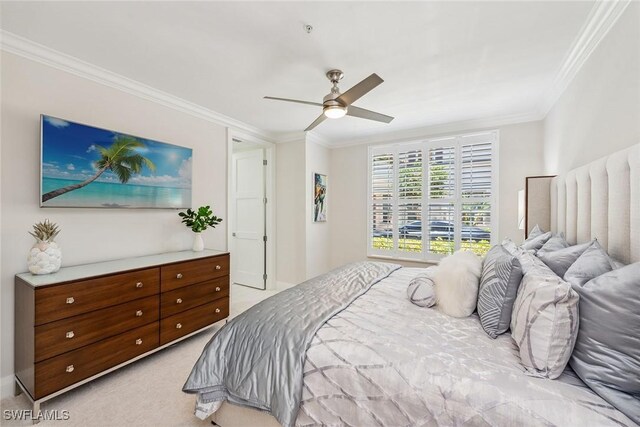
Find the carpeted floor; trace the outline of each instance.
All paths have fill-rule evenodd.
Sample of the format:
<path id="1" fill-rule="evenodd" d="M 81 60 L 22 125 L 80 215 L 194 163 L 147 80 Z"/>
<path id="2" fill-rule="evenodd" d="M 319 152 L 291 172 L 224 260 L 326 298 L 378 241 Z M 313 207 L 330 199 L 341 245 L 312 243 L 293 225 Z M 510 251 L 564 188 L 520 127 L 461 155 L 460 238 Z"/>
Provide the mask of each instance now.
<path id="1" fill-rule="evenodd" d="M 63 411 L 68 411 L 69 419 L 58 421 L 43 421 L 38 425 L 44 427 L 53 425 L 74 427 L 111 426 L 212 426 L 209 420 L 201 421 L 193 415 L 195 396 L 182 393 L 181 388 L 206 343 L 220 326 L 218 325 L 186 340 L 42 404 L 41 410 L 57 410 L 61 416 Z M 231 290 L 230 303 L 231 318 L 237 315 L 261 300 L 273 295 L 276 291 L 261 291 L 241 286 L 233 285 Z M 32 409 L 31 404 L 23 394 L 15 397 L 2 400 L 1 404 L 2 414 L 1 425 L 32 425 L 31 420 L 11 421 L 6 419 L 6 410 Z"/>

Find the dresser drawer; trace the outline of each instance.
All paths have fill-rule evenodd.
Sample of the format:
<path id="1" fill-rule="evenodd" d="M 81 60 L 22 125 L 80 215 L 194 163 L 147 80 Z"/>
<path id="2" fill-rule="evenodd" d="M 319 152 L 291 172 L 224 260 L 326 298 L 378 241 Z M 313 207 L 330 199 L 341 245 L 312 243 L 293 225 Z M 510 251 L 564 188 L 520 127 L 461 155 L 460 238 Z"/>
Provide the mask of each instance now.
<path id="1" fill-rule="evenodd" d="M 161 317 L 164 318 L 224 297 L 228 297 L 229 293 L 229 276 L 194 285 L 183 287 L 172 291 L 161 293 Z"/>
<path id="2" fill-rule="evenodd" d="M 158 321 L 130 331 L 38 363 L 35 366 L 35 398 L 38 399 L 119 364 L 139 355 L 158 347 Z"/>
<path id="3" fill-rule="evenodd" d="M 119 304 L 159 293 L 159 268 L 148 269 L 80 281 L 48 287 L 35 289 L 35 324 L 39 325 Z"/>
<path id="4" fill-rule="evenodd" d="M 101 340 L 153 322 L 157 322 L 159 318 L 159 296 L 151 296 L 115 306 L 57 321 L 35 327 L 35 361 L 38 362 Z"/>
<path id="5" fill-rule="evenodd" d="M 161 291 L 164 292 L 201 282 L 229 275 L 229 254 L 224 256 L 212 257 L 191 261 L 173 264 L 161 267 Z"/>
<path id="6" fill-rule="evenodd" d="M 229 316 L 229 298 L 226 297 L 189 310 L 166 318 L 160 321 L 160 343 L 162 345 L 181 337 Z"/>

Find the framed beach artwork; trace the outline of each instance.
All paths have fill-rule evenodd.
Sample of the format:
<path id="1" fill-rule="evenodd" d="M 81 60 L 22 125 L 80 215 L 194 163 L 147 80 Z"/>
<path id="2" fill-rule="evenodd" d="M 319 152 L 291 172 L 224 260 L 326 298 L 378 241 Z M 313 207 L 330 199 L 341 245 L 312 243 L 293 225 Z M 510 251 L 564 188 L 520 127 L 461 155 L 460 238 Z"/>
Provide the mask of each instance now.
<path id="1" fill-rule="evenodd" d="M 314 207 L 313 222 L 327 222 L 327 176 L 319 173 L 314 173 Z"/>
<path id="2" fill-rule="evenodd" d="M 191 207 L 192 175 L 192 149 L 89 126 L 49 116 L 41 115 L 41 180 L 40 207 L 107 208 L 162 208 L 179 209 Z"/>

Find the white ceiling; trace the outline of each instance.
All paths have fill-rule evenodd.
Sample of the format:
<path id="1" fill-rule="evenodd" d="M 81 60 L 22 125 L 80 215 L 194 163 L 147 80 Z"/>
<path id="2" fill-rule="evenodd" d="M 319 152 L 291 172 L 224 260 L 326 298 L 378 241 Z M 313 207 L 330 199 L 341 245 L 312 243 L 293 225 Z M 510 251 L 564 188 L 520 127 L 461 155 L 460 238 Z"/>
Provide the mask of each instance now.
<path id="1" fill-rule="evenodd" d="M 320 114 L 320 108 L 261 99 L 266 95 L 320 102 L 331 87 L 324 74 L 329 68 L 340 68 L 346 73 L 341 85 L 342 92 L 375 71 L 386 81 L 354 105 L 397 117 L 390 125 L 350 117 L 326 121 L 316 129 L 316 134 L 333 142 L 343 142 L 386 133 L 453 122 L 536 113 L 594 4 L 586 1 L 548 2 L 185 2 L 2 2 L 2 29 L 273 133 L 300 132 Z M 315 27 L 310 35 L 302 29 L 306 22 Z"/>

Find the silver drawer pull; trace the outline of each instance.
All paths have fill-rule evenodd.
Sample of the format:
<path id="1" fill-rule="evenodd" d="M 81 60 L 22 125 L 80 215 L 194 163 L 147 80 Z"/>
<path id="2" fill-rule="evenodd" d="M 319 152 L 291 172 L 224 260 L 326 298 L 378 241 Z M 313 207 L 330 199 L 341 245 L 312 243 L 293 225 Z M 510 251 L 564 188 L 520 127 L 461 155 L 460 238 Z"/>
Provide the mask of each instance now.
<path id="1" fill-rule="evenodd" d="M 66 367 L 66 372 L 69 373 L 73 372 L 74 370 L 74 365 L 70 365 Z"/>
<path id="2" fill-rule="evenodd" d="M 221 270 L 222 267 L 220 265 L 216 265 L 215 269 L 217 270 Z"/>
<path id="3" fill-rule="evenodd" d="M 180 304 L 184 301 L 180 298 L 179 298 L 176 300 L 176 304 Z"/>
<path id="4" fill-rule="evenodd" d="M 183 277 L 184 276 L 180 273 L 179 272 L 176 276 L 177 279 L 182 279 Z"/>
<path id="5" fill-rule="evenodd" d="M 216 287 L 215 290 L 217 292 L 221 291 L 221 288 L 220 287 Z"/>
<path id="6" fill-rule="evenodd" d="M 69 339 L 73 338 L 75 334 L 74 333 L 73 331 L 67 331 L 65 335 L 67 339 Z"/>
<path id="7" fill-rule="evenodd" d="M 182 324 L 181 323 L 177 323 L 176 325 L 176 329 L 180 329 L 182 328 Z"/>
<path id="8" fill-rule="evenodd" d="M 136 317 L 142 317 L 143 313 L 143 311 L 141 310 L 137 310 L 136 313 Z"/>
<path id="9" fill-rule="evenodd" d="M 136 284 L 136 288 L 142 288 L 143 286 L 143 282 L 137 282 Z"/>
<path id="10" fill-rule="evenodd" d="M 141 340 L 143 339 L 138 338 L 137 340 L 136 338 L 135 344 L 137 345 L 141 345 L 143 341 Z"/>
<path id="11" fill-rule="evenodd" d="M 216 308 L 215 311 L 215 313 L 220 313 L 221 310 L 218 308 Z"/>
<path id="12" fill-rule="evenodd" d="M 66 300 L 66 304 L 73 304 L 75 301 L 76 300 L 72 297 L 68 297 Z"/>

